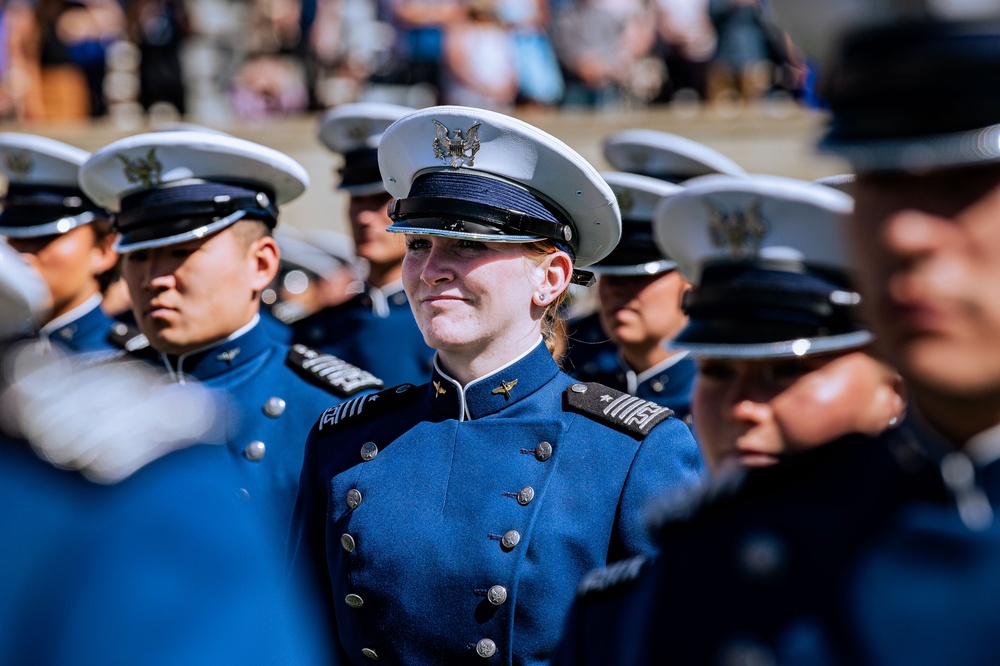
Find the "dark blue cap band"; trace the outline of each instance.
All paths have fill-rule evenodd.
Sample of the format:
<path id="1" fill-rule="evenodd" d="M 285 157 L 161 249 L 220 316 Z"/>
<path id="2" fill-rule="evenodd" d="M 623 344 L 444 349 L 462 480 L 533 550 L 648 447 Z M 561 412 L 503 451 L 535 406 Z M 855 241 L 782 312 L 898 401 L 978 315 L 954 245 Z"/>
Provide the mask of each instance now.
<path id="1" fill-rule="evenodd" d="M 378 183 L 382 182 L 377 156 L 377 149 L 371 149 L 365 148 L 344 153 L 344 163 L 339 172 L 341 177 L 340 188 L 348 188 Z"/>
<path id="2" fill-rule="evenodd" d="M 123 244 L 132 244 L 159 238 L 171 238 L 199 228 L 214 220 L 242 211 L 272 228 L 277 224 L 278 210 L 272 193 L 238 184 L 214 182 L 206 182 L 145 190 L 131 194 L 122 199 L 121 211 L 115 218 L 114 229 L 123 235 Z"/>
<path id="3" fill-rule="evenodd" d="M 105 217 L 109 215 L 94 203 L 77 187 L 63 187 L 51 185 L 31 185 L 20 183 L 12 183 L 2 200 L 3 210 L 0 214 L 0 227 L 21 228 L 39 227 L 66 217 L 78 215 L 85 212 L 94 212 Z"/>
<path id="4" fill-rule="evenodd" d="M 423 197 L 429 198 L 438 197 L 464 200 L 506 210 L 519 212 L 531 217 L 559 224 L 570 224 L 568 216 L 558 211 L 555 206 L 545 201 L 529 190 L 499 179 L 455 170 L 432 172 L 418 176 L 412 183 L 408 197 L 414 198 Z"/>
<path id="5" fill-rule="evenodd" d="M 724 344 L 755 344 L 847 334 L 862 330 L 853 317 L 858 300 L 845 276 L 792 262 L 755 260 L 742 262 L 722 262 L 707 266 L 703 271 L 699 285 L 685 295 L 683 307 L 690 318 L 690 324 L 676 340 L 681 343 Z"/>

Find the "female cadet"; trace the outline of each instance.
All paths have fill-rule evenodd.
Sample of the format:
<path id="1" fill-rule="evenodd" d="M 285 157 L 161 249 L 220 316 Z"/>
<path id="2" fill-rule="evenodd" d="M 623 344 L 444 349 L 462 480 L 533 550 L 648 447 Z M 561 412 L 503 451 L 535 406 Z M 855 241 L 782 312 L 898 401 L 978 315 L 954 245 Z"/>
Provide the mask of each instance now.
<path id="1" fill-rule="evenodd" d="M 656 212 L 655 232 L 659 246 L 679 263 L 680 270 L 698 285 L 684 300 L 690 323 L 672 345 L 696 355 L 698 370 L 692 401 L 698 440 L 707 465 L 714 470 L 728 460 L 748 466 L 770 465 L 788 455 L 854 432 L 877 434 L 898 422 L 904 407 L 899 375 L 867 352 L 872 335 L 853 319 L 860 297 L 853 289 L 846 266 L 848 256 L 841 237 L 854 201 L 845 193 L 823 185 L 770 176 L 738 177 L 715 175 L 689 181 L 684 191 L 660 203 Z"/>
<path id="2" fill-rule="evenodd" d="M 392 203 L 393 231 L 408 234 L 403 283 L 426 342 L 437 350 L 432 380 L 423 386 L 402 385 L 324 412 L 310 437 L 293 524 L 292 547 L 295 566 L 316 566 L 347 661 L 438 665 L 481 658 L 508 664 L 543 664 L 554 646 L 579 578 L 592 567 L 650 550 L 643 509 L 651 498 L 687 488 L 698 482 L 699 456 L 688 429 L 665 408 L 597 384 L 577 383 L 559 371 L 547 346 L 557 325 L 556 312 L 575 271 L 606 256 L 619 238 L 621 223 L 613 193 L 594 170 L 567 146 L 529 125 L 497 113 L 462 107 L 433 107 L 398 120 L 382 137 L 378 160 Z"/>

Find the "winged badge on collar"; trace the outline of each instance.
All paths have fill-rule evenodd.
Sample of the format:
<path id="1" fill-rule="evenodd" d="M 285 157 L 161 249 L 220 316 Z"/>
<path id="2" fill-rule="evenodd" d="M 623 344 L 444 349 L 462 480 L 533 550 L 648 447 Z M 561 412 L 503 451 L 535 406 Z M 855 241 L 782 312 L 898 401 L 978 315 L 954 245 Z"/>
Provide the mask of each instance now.
<path id="1" fill-rule="evenodd" d="M 464 131 L 460 129 L 450 130 L 440 122 L 432 119 L 432 121 L 436 126 L 436 136 L 433 142 L 434 155 L 450 167 L 474 166 L 474 158 L 481 146 L 478 136 L 478 130 L 482 123 L 477 122 Z"/>

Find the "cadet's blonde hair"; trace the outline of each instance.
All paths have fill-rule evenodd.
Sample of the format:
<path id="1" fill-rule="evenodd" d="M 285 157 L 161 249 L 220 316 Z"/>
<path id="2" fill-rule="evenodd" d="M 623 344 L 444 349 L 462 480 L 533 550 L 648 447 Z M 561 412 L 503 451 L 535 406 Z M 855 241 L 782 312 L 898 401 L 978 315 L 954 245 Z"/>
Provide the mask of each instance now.
<path id="1" fill-rule="evenodd" d="M 543 312 L 541 320 L 541 333 L 545 342 L 546 346 L 557 362 L 564 353 L 567 347 L 567 333 L 566 320 L 562 313 L 562 307 L 569 294 L 568 286 L 546 306 Z M 540 262 L 544 257 L 560 249 L 549 241 L 537 241 L 524 244 L 527 257 Z"/>

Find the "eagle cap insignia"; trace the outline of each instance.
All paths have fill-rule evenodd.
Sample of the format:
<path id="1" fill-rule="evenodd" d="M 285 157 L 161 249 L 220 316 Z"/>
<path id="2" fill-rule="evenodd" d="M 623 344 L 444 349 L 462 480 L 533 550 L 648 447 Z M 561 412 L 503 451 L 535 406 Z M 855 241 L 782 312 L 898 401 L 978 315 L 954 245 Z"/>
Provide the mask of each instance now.
<path id="1" fill-rule="evenodd" d="M 372 135 L 372 125 L 369 119 L 362 118 L 356 120 L 348 125 L 346 132 L 347 136 L 352 140 L 359 143 L 365 142 Z"/>
<path id="2" fill-rule="evenodd" d="M 34 162 L 27 151 L 20 151 L 4 155 L 4 161 L 7 171 L 13 176 L 22 178 L 28 175 L 34 169 Z"/>
<path id="3" fill-rule="evenodd" d="M 433 141 L 434 156 L 442 160 L 444 164 L 453 167 L 474 166 L 474 158 L 481 146 L 477 133 L 482 123 L 477 122 L 464 131 L 460 129 L 450 130 L 440 122 L 432 119 L 436 127 L 436 135 Z"/>
<path id="4" fill-rule="evenodd" d="M 743 210 L 723 211 L 708 203 L 710 219 L 708 230 L 713 247 L 728 249 L 730 256 L 738 260 L 758 255 L 761 243 L 769 231 L 766 221 L 760 215 L 760 200 L 755 200 Z"/>
<path id="5" fill-rule="evenodd" d="M 124 174 L 128 182 L 132 184 L 138 184 L 143 187 L 148 188 L 161 183 L 162 173 L 162 165 L 156 157 L 156 147 L 151 147 L 145 157 L 140 156 L 133 159 L 121 154 L 116 155 L 124 167 Z"/>

